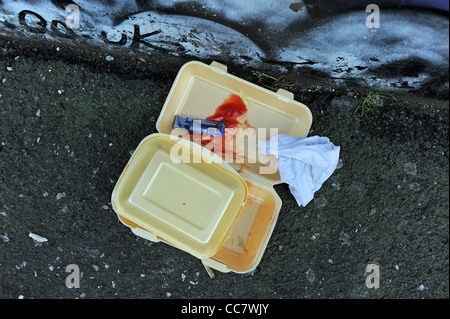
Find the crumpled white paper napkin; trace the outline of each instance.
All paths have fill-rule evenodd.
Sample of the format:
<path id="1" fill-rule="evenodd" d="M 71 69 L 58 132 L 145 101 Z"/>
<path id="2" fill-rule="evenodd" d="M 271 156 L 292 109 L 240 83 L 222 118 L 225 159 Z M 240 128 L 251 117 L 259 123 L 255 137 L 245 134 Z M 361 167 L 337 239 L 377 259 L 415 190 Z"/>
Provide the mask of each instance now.
<path id="1" fill-rule="evenodd" d="M 330 177 L 336 168 L 339 159 L 340 147 L 335 145 L 326 137 L 315 136 L 303 138 L 282 134 L 280 134 L 267 141 L 258 141 L 258 148 L 260 152 L 266 155 L 272 154 L 278 158 L 278 166 L 281 180 L 289 185 L 289 189 L 296 200 L 299 206 L 306 206 L 314 197 L 314 193 L 321 188 L 322 184 Z"/>

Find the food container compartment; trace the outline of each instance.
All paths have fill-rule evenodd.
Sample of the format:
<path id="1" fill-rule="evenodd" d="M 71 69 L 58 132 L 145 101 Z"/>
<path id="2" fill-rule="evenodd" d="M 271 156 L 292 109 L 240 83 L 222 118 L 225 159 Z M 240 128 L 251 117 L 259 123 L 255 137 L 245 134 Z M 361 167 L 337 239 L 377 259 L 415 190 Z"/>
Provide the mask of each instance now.
<path id="1" fill-rule="evenodd" d="M 270 128 L 277 130 L 277 134 L 283 134 L 306 137 L 312 122 L 312 116 L 310 110 L 303 104 L 294 100 L 294 96 L 291 92 L 281 89 L 276 92 L 271 91 L 227 73 L 227 67 L 214 61 L 209 65 L 195 61 L 191 61 L 182 66 L 174 82 L 156 123 L 157 132 L 169 134 L 173 131 L 176 116 L 186 116 L 194 118 L 204 119 L 213 114 L 217 106 L 232 94 L 238 95 L 244 91 L 248 103 L 247 107 L 248 111 L 245 119 L 251 126 L 255 128 L 257 140 L 266 140 L 270 138 Z M 243 164 L 256 174 L 260 174 L 260 168 L 267 166 L 271 163 L 276 162 L 276 158 L 272 155 L 271 161 L 262 156 L 256 158 L 244 159 Z M 279 171 L 275 169 L 274 173 L 264 176 L 274 183 L 280 183 Z M 238 171 L 241 165 L 233 165 Z M 263 162 L 258 160 L 264 158 Z"/>
<path id="2" fill-rule="evenodd" d="M 228 270 L 239 273 L 245 273 L 253 270 L 259 264 L 275 225 L 281 205 L 281 201 L 273 190 L 259 186 L 247 180 L 249 194 L 244 208 L 239 215 L 220 250 L 211 259 L 225 265 Z"/>

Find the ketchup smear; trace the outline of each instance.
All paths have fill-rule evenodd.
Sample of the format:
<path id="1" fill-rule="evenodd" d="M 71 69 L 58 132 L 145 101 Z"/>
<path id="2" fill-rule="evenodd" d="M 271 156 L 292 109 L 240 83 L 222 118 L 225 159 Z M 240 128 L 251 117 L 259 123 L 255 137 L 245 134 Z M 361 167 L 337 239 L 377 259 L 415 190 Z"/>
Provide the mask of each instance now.
<path id="1" fill-rule="evenodd" d="M 224 100 L 222 104 L 217 107 L 214 114 L 205 118 L 207 120 L 221 122 L 225 124 L 225 129 L 237 127 L 239 125 L 246 127 L 251 127 L 246 119 L 242 124 L 238 119 L 246 114 L 248 110 L 240 95 L 232 94 Z M 190 140 L 198 143 L 204 146 L 208 145 L 212 147 L 211 151 L 215 150 L 215 146 L 221 145 L 222 158 L 226 155 L 227 143 L 231 143 L 228 138 L 228 142 L 224 135 L 224 137 L 218 137 L 202 138 L 202 140 L 198 141 L 195 140 L 192 132 L 190 132 Z M 233 155 L 232 153 L 233 159 L 237 159 L 237 155 L 232 149 Z"/>
<path id="2" fill-rule="evenodd" d="M 238 122 L 238 118 L 246 114 L 247 112 L 247 108 L 245 104 L 240 96 L 235 94 L 231 94 L 230 96 L 226 98 L 222 104 L 218 106 L 214 114 L 206 118 L 206 120 L 216 121 L 224 123 L 226 128 L 232 128 L 237 126 L 242 123 Z"/>

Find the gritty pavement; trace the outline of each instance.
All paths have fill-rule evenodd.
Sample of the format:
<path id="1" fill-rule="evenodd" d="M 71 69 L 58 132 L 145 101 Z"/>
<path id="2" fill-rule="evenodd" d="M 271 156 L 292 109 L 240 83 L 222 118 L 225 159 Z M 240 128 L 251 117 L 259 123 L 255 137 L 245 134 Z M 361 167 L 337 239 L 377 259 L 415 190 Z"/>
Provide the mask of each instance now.
<path id="1" fill-rule="evenodd" d="M 370 87 L 344 87 L 287 74 L 275 85 L 295 93 L 295 99 L 307 105 L 314 115 L 310 135 L 326 136 L 336 145 L 341 146 L 341 160 L 335 172 L 324 184 L 308 207 L 298 207 L 285 183 L 275 187 L 283 202 L 278 221 L 261 262 L 255 271 L 248 274 L 216 273 L 216 279 L 211 280 L 199 260 L 173 247 L 140 239 L 119 221 L 110 204 L 111 191 L 136 146 L 147 135 L 156 132 L 155 122 L 183 59 L 158 56 L 142 59 L 83 49 L 0 38 L 0 299 L 70 299 L 149 298 L 166 299 L 195 298 L 336 299 L 390 298 L 394 299 L 449 298 L 449 168 L 448 137 L 449 115 L 448 96 L 436 98 L 429 90 L 405 94 L 399 89 L 369 101 L 374 110 L 363 115 L 356 111 L 359 102 L 371 95 Z M 376 289 L 366 287 L 366 267 L 370 264 L 378 265 L 380 270 L 380 287 Z M 80 288 L 66 287 L 68 265 L 77 265 L 80 271 Z M 256 84 L 260 79 L 249 69 L 229 65 L 229 72 Z"/>

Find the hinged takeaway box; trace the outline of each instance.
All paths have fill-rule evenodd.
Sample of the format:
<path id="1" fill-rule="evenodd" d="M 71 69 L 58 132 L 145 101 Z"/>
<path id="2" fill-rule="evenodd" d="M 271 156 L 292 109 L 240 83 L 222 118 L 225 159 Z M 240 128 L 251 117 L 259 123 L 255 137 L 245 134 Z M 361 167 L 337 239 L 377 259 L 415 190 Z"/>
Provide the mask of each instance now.
<path id="1" fill-rule="evenodd" d="M 185 64 L 180 70 L 167 97 L 156 124 L 159 133 L 151 134 L 142 140 L 124 169 L 112 193 L 112 205 L 120 220 L 137 235 L 155 242 L 162 241 L 191 254 L 200 259 L 205 266 L 224 272 L 246 273 L 255 269 L 260 261 L 275 225 L 282 203 L 273 186 L 281 182 L 277 166 L 277 159 L 273 156 L 267 156 L 244 149 L 240 156 L 227 157 L 199 144 L 172 134 L 176 116 L 189 116 L 193 118 L 204 119 L 213 114 L 218 106 L 232 94 L 242 96 L 247 106 L 245 122 L 255 136 L 245 135 L 246 147 L 251 147 L 247 139 L 267 140 L 272 133 L 306 137 L 312 122 L 311 111 L 304 105 L 294 100 L 293 93 L 280 89 L 275 93 L 227 73 L 227 67 L 214 61 L 211 65 L 193 61 Z M 181 152 L 189 157 L 190 161 L 181 161 L 175 156 Z"/>

